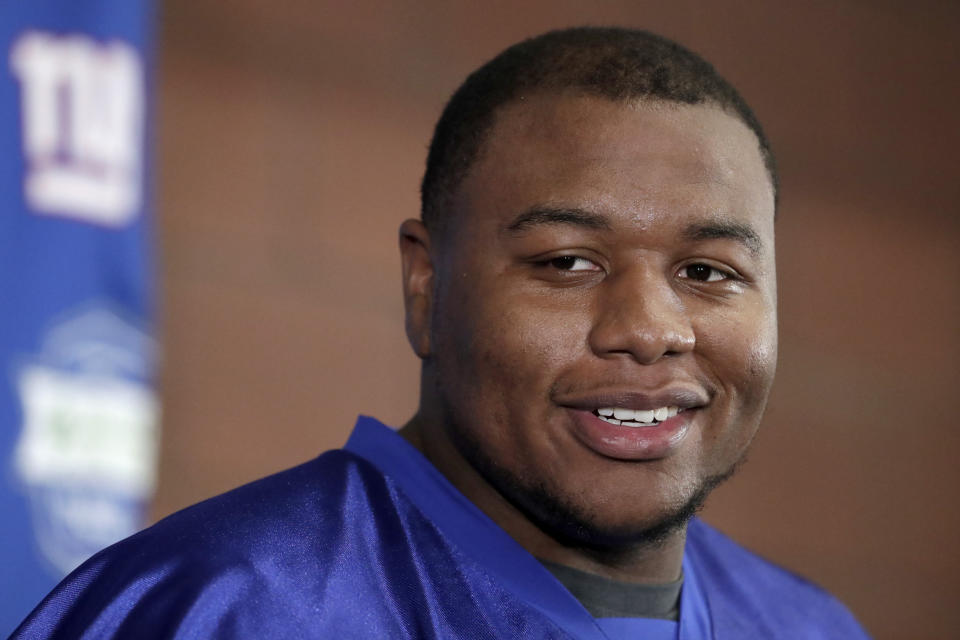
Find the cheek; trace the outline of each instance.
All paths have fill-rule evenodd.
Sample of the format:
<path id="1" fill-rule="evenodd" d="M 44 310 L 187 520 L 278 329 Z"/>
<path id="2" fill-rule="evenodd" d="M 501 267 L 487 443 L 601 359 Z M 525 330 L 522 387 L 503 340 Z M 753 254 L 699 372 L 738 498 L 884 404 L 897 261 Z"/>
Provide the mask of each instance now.
<path id="1" fill-rule="evenodd" d="M 436 359 L 446 385 L 456 384 L 458 395 L 473 398 L 472 402 L 483 400 L 482 396 L 502 396 L 501 387 L 515 382 L 511 379 L 517 375 L 536 348 L 534 339 L 538 333 L 528 325 L 529 318 L 516 310 L 516 306 L 497 292 L 495 287 L 460 286 L 455 294 L 440 298 L 435 319 L 434 339 L 437 344 Z M 493 402 L 496 398 L 490 397 L 486 402 Z"/>
<path id="2" fill-rule="evenodd" d="M 747 361 L 748 378 L 756 383 L 753 385 L 763 396 L 764 401 L 772 385 L 775 373 L 777 361 L 777 337 L 775 327 L 762 338 L 756 341 L 751 346 Z"/>
<path id="3" fill-rule="evenodd" d="M 745 336 L 744 350 L 745 354 L 745 374 L 744 393 L 748 395 L 749 399 L 759 403 L 761 410 L 765 405 L 767 396 L 772 385 L 776 369 L 778 348 L 777 322 L 776 314 L 764 306 L 757 321 L 752 323 L 752 331 Z"/>
<path id="4" fill-rule="evenodd" d="M 508 388 L 505 398 L 539 393 L 563 358 L 564 346 L 569 343 L 561 326 L 545 317 L 541 310 L 509 303 L 495 309 L 493 313 L 474 316 L 471 320 L 470 335 L 465 337 L 469 344 L 467 357 L 482 367 L 485 375 L 483 382 L 501 388 Z"/>
<path id="5" fill-rule="evenodd" d="M 759 305 L 755 308 L 716 314 L 695 328 L 697 332 L 697 349 L 706 365 L 715 377 L 716 381 L 732 398 L 739 406 L 734 408 L 747 412 L 763 408 L 774 377 L 777 355 L 777 339 L 776 318 L 767 305 Z"/>
<path id="6" fill-rule="evenodd" d="M 553 354 L 549 335 L 534 315 L 515 306 L 490 304 L 470 307 L 465 299 L 458 311 L 444 316 L 444 326 L 449 329 L 442 332 L 436 360 L 445 406 L 469 448 L 483 451 L 484 455 L 498 464 L 512 468 L 522 468 L 524 461 L 537 446 L 537 431 L 528 427 L 542 422 L 544 403 L 540 399 L 549 396 L 552 366 L 549 359 Z M 492 303 L 497 301 L 487 296 L 486 301 Z"/>
<path id="7" fill-rule="evenodd" d="M 582 328 L 572 313 L 533 296 L 525 296 L 506 287 L 482 289 L 474 288 L 469 295 L 459 295 L 457 300 L 450 300 L 439 320 L 442 330 L 436 338 L 441 341 L 436 352 L 447 393 L 457 397 L 448 399 L 453 411 L 467 411 L 462 420 L 490 425 L 545 419 L 553 385 L 571 361 L 576 359 L 576 350 L 585 344 Z"/>
<path id="8" fill-rule="evenodd" d="M 722 473 L 743 456 L 759 427 L 774 376 L 777 351 L 776 320 L 758 321 L 746 321 L 741 317 L 729 318 L 714 318 L 713 329 L 702 339 L 698 334 L 697 342 L 701 366 L 708 371 L 717 387 L 716 412 L 711 414 L 709 426 L 703 433 L 703 454 L 710 461 L 705 463 L 711 473 Z"/>
<path id="9" fill-rule="evenodd" d="M 456 326 L 461 350 L 483 355 L 485 361 L 514 367 L 529 368 L 559 358 L 570 341 L 573 324 L 569 311 L 555 301 L 530 290 L 510 277 L 496 277 L 477 282 L 472 287 L 462 287 L 463 292 L 450 306 L 456 317 L 450 318 Z"/>

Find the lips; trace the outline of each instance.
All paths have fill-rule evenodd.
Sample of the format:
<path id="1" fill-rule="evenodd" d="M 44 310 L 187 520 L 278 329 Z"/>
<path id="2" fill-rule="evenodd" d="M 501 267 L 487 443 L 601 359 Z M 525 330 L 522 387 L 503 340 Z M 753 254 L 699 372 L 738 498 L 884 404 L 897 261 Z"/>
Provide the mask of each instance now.
<path id="1" fill-rule="evenodd" d="M 682 412 L 673 417 L 649 426 L 633 426 L 615 425 L 588 411 L 568 410 L 572 417 L 573 433 L 582 444 L 596 453 L 609 458 L 631 461 L 656 460 L 668 457 L 676 452 L 690 433 L 696 410 Z"/>
<path id="2" fill-rule="evenodd" d="M 587 448 L 604 457 L 627 461 L 649 461 L 669 457 L 678 451 L 690 433 L 697 416 L 708 401 L 706 393 L 698 389 L 684 387 L 659 391 L 654 393 L 620 392 L 605 392 L 564 399 L 562 403 L 570 417 L 573 435 Z"/>

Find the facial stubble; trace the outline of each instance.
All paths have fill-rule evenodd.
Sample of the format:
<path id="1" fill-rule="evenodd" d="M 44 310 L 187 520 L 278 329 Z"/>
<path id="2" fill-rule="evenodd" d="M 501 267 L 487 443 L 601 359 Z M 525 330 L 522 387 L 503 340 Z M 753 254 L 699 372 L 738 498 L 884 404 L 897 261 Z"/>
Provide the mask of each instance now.
<path id="1" fill-rule="evenodd" d="M 564 546 L 579 549 L 587 553 L 606 556 L 658 548 L 677 533 L 683 531 L 691 519 L 703 506 L 707 497 L 718 486 L 735 474 L 745 460 L 748 448 L 724 471 L 700 479 L 678 503 L 665 505 L 659 513 L 654 514 L 642 525 L 616 525 L 605 523 L 600 515 L 586 506 L 578 505 L 571 495 L 563 495 L 542 477 L 538 477 L 540 470 L 535 469 L 532 477 L 522 477 L 505 465 L 491 457 L 481 441 L 470 429 L 462 428 L 447 406 L 446 434 L 463 458 L 477 471 L 479 475 L 528 520 L 546 534 Z M 610 460 L 610 464 L 646 464 L 642 461 L 627 462 Z"/>

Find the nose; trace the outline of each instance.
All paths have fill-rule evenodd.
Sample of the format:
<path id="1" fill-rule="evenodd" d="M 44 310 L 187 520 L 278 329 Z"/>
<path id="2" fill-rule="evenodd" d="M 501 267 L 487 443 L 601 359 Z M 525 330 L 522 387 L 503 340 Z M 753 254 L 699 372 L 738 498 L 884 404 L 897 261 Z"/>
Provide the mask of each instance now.
<path id="1" fill-rule="evenodd" d="M 594 320 L 589 337 L 589 345 L 595 354 L 603 358 L 627 354 L 641 364 L 652 364 L 665 357 L 674 356 L 692 351 L 696 342 L 695 334 L 688 311 L 680 297 L 663 275 L 655 273 L 653 269 L 639 268 L 632 271 L 609 276 L 601 285 L 602 289 L 595 300 Z"/>

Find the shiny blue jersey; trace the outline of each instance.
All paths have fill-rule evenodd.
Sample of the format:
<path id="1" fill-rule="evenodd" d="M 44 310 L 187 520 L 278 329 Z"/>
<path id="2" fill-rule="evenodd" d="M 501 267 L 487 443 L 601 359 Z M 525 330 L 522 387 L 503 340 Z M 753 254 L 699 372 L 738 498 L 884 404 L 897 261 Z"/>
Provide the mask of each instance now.
<path id="1" fill-rule="evenodd" d="M 298 638 L 569 638 L 732 639 L 785 638 L 854 640 L 867 637 L 848 611 L 823 590 L 749 553 L 699 520 L 689 525 L 679 622 L 641 619 L 594 619 L 546 569 L 451 485 L 418 451 L 387 427 L 370 418 L 361 418 L 345 448 L 181 511 L 93 557 L 53 591 L 12 637 L 18 638 Z"/>

